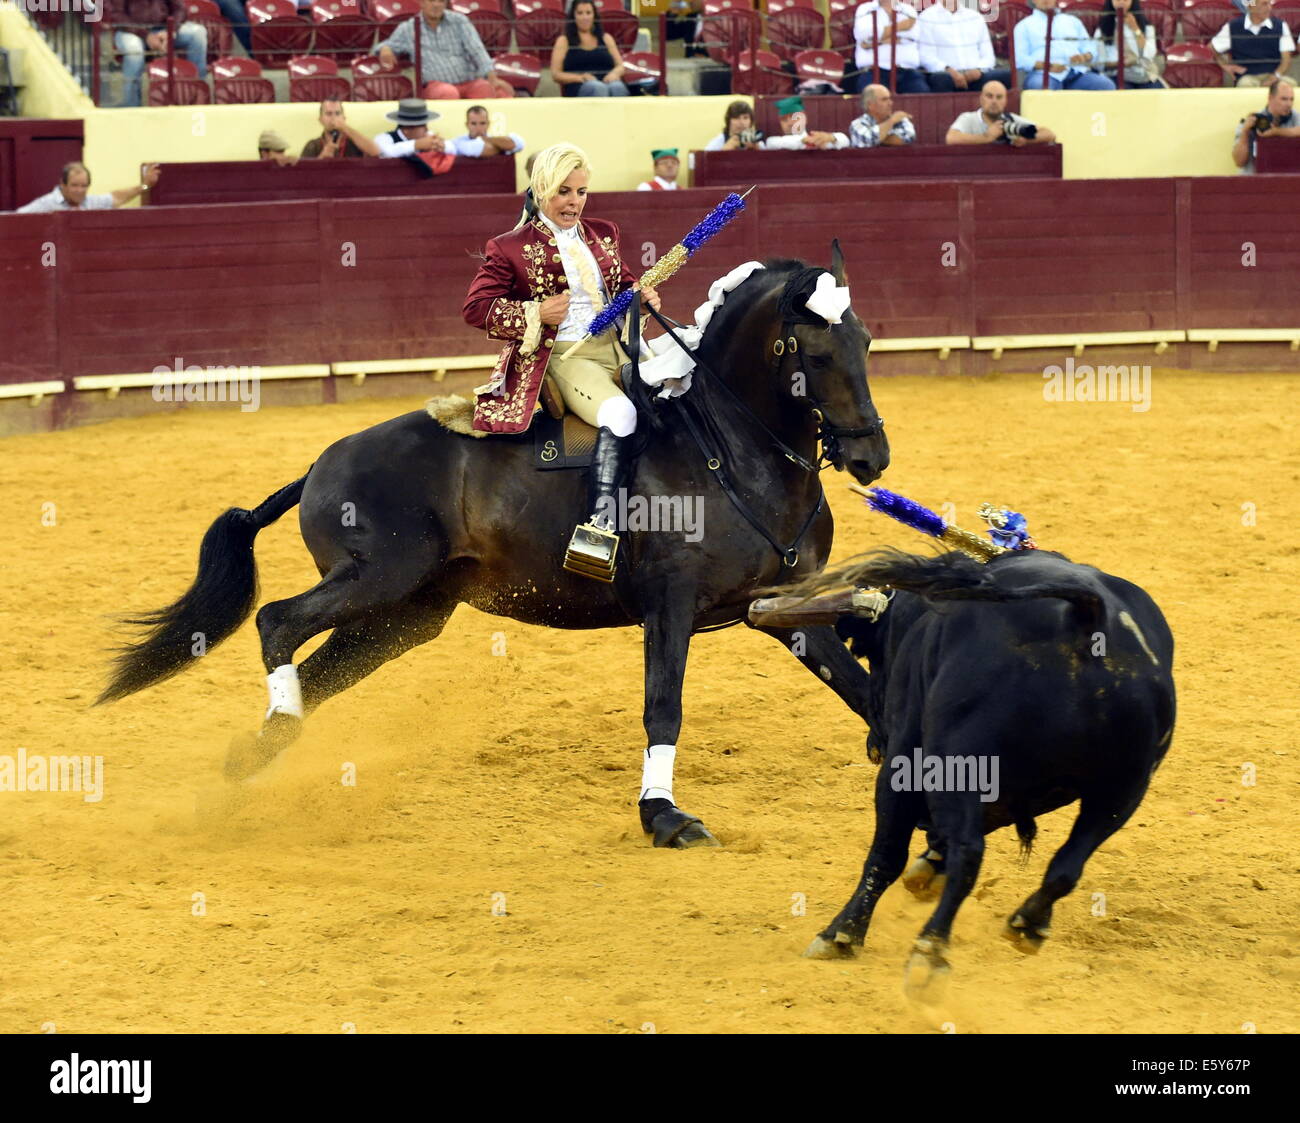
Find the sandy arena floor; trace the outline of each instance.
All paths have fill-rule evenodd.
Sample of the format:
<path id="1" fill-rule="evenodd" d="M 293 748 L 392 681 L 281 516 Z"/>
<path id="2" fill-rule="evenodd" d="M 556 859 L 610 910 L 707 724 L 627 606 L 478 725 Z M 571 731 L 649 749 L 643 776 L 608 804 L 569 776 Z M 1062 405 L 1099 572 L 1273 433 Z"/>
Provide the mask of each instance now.
<path id="1" fill-rule="evenodd" d="M 772 641 L 741 628 L 697 638 L 689 667 L 676 792 L 726 843 L 722 851 L 654 852 L 636 828 L 641 696 L 640 630 L 565 634 L 458 610 L 442 639 L 391 664 L 322 709 L 289 755 L 233 799 L 218 774 L 232 733 L 255 728 L 267 701 L 252 622 L 185 676 L 101 711 L 86 708 L 103 683 L 110 614 L 164 605 L 189 583 L 202 531 L 227 504 L 251 506 L 300 473 L 329 441 L 419 404 L 375 402 L 239 414 L 224 406 L 2 442 L 0 483 L 7 537 L 0 605 L 0 685 L 7 719 L 0 754 L 102 754 L 106 796 L 3 792 L 0 1031 L 320 1032 L 501 1031 L 667 1032 L 734 1031 L 997 1032 L 1294 1032 L 1298 1029 L 1296 591 L 1300 586 L 1300 456 L 1293 422 L 1298 377 L 1155 374 L 1153 406 L 1044 403 L 1038 377 L 876 379 L 875 398 L 888 421 L 895 461 L 883 484 L 933 506 L 952 501 L 964 526 L 982 499 L 1022 509 L 1040 542 L 1144 584 L 1165 610 L 1176 637 L 1180 718 L 1172 749 L 1135 819 L 1093 858 L 1077 891 L 1057 906 L 1052 937 L 1039 957 L 1023 957 L 998 935 L 1005 917 L 1033 890 L 1074 811 L 1045 817 L 1030 867 L 1018 867 L 1014 835 L 993 835 L 977 889 L 956 920 L 951 998 L 941 1011 L 915 1010 L 901 994 L 903 960 L 929 909 L 895 885 L 880 903 L 866 953 L 850 963 L 811 962 L 798 954 L 852 891 L 872 828 L 871 777 L 857 719 Z M 258 538 L 263 601 L 301 591 L 316 579 L 291 514 Z M 840 557 L 883 541 L 920 549 L 919 537 L 869 512 L 830 474 Z M 356 787 L 340 783 L 346 761 L 356 764 Z M 1257 767 L 1257 785 L 1242 786 L 1245 762 Z M 1257 526 L 1243 526 L 1243 504 L 1255 504 Z"/>

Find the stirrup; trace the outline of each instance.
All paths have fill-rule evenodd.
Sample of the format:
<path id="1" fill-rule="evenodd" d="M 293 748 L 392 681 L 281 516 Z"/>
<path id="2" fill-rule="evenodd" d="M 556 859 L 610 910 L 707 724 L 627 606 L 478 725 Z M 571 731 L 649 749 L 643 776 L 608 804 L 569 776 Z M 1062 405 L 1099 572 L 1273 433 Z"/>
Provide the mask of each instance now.
<path id="1" fill-rule="evenodd" d="M 619 538 L 617 533 L 591 523 L 583 523 L 576 528 L 566 552 L 563 569 L 607 583 L 613 583 Z"/>

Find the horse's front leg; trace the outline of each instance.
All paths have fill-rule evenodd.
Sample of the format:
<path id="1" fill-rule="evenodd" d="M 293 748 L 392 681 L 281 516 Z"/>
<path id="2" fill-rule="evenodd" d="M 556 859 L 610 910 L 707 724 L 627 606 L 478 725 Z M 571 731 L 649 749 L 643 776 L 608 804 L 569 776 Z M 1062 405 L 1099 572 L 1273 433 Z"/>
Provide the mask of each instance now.
<path id="1" fill-rule="evenodd" d="M 700 820 L 675 806 L 672 788 L 676 745 L 682 722 L 682 687 L 693 621 L 693 591 L 686 597 L 680 588 L 660 598 L 646 598 L 657 602 L 657 607 L 645 616 L 644 626 L 645 690 L 644 725 L 647 737 L 639 804 L 642 829 L 653 837 L 653 846 L 677 848 L 720 845 Z"/>
<path id="2" fill-rule="evenodd" d="M 747 621 L 751 627 L 774 637 L 795 655 L 801 663 L 828 685 L 856 713 L 865 721 L 869 720 L 870 675 L 853 656 L 831 626 L 810 626 L 791 628 L 758 627 Z"/>

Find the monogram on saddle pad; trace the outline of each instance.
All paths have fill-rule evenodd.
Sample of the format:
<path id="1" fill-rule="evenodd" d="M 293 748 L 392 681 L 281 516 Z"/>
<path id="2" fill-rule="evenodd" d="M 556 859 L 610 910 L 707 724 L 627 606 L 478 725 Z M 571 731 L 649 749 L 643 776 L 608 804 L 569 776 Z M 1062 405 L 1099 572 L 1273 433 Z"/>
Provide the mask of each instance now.
<path id="1" fill-rule="evenodd" d="M 596 429 L 572 413 L 565 412 L 559 419 L 545 409 L 538 410 L 530 427 L 525 433 L 514 435 L 485 433 L 471 428 L 475 402 L 459 395 L 430 398 L 425 407 L 429 415 L 445 428 L 462 435 L 480 438 L 491 436 L 494 440 L 531 441 L 533 447 L 532 464 L 537 470 L 552 470 L 570 468 L 586 468 L 590 466 L 596 442 Z"/>

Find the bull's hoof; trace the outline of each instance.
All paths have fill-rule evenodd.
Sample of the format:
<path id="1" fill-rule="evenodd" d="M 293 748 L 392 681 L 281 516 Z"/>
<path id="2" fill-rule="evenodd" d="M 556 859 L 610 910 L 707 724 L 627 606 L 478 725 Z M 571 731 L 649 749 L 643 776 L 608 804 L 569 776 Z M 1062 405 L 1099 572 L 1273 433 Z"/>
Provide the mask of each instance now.
<path id="1" fill-rule="evenodd" d="M 803 957 L 822 960 L 833 960 L 852 957 L 856 954 L 851 941 L 844 933 L 838 933 L 834 940 L 829 940 L 822 935 L 817 935 L 803 953 Z"/>
<path id="2" fill-rule="evenodd" d="M 934 1005 L 945 996 L 952 969 L 943 954 L 946 949 L 946 942 L 935 938 L 922 936 L 917 940 L 905 969 L 904 991 L 909 999 L 928 1005 Z"/>
<path id="3" fill-rule="evenodd" d="M 655 799 L 640 802 L 640 815 L 643 832 L 652 835 L 654 847 L 683 849 L 697 847 L 720 847 L 718 840 L 709 832 L 700 819 L 683 811 L 667 800 Z"/>
<path id="4" fill-rule="evenodd" d="M 1021 953 L 1034 955 L 1040 951 L 1050 931 L 1049 925 L 1032 925 L 1022 913 L 1018 912 L 1009 919 L 1003 934 Z"/>

